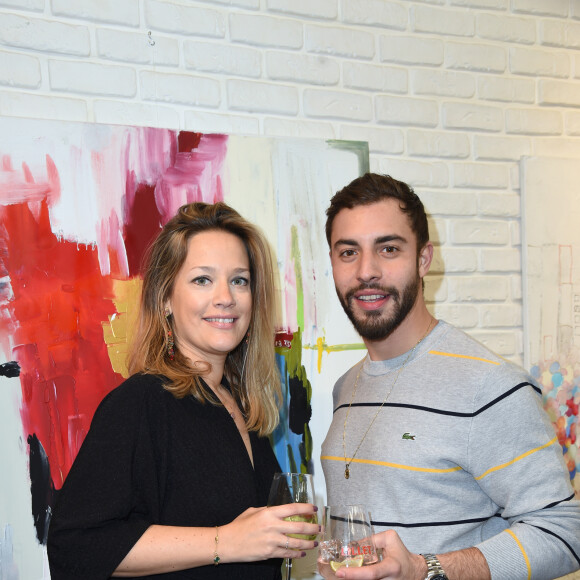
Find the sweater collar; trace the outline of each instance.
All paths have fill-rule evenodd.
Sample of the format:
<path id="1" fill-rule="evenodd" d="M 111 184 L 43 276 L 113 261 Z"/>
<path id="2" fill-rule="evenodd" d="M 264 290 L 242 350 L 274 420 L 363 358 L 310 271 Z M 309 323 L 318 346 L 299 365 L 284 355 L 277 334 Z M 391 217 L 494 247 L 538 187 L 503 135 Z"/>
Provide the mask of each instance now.
<path id="1" fill-rule="evenodd" d="M 377 376 L 385 374 L 398 369 L 403 365 L 409 356 L 410 350 L 394 358 L 378 361 L 373 361 L 366 355 L 363 365 L 363 371 L 370 376 Z M 406 364 L 409 365 L 432 349 L 433 347 L 446 332 L 449 328 L 449 324 L 440 319 L 427 336 L 415 347 L 415 351 Z"/>

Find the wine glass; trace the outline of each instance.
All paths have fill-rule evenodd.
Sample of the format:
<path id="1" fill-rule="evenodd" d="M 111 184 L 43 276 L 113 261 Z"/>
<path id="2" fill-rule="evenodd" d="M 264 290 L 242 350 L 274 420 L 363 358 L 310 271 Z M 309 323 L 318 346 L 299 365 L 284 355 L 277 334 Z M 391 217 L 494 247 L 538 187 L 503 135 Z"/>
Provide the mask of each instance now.
<path id="1" fill-rule="evenodd" d="M 281 505 L 292 503 L 309 503 L 314 504 L 315 496 L 312 475 L 301 473 L 276 473 L 273 479 L 268 500 L 268 506 Z M 311 523 L 318 523 L 317 517 L 316 513 L 303 515 L 295 515 L 284 518 L 288 521 L 299 521 Z M 285 558 L 286 572 L 286 580 L 291 580 L 292 558 Z M 316 535 L 288 534 L 288 536 L 303 539 L 312 540 L 316 539 Z"/>
<path id="2" fill-rule="evenodd" d="M 374 542 L 372 529 L 369 516 L 365 506 L 359 505 L 346 505 L 324 506 L 322 532 L 318 556 L 318 572 L 326 579 L 336 578 L 335 572 L 342 567 L 359 567 L 373 564 L 379 561 L 378 555 Z"/>

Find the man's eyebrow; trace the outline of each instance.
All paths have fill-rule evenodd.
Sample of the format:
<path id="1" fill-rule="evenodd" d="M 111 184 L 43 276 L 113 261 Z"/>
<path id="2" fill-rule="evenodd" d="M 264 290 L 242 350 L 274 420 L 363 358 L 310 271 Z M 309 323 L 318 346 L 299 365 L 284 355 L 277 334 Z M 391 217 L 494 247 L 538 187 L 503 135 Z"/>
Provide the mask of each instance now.
<path id="1" fill-rule="evenodd" d="M 359 245 L 357 241 L 356 240 L 346 239 L 338 239 L 333 245 L 333 247 L 344 246 L 351 246 L 358 247 Z"/>
<path id="2" fill-rule="evenodd" d="M 398 241 L 404 243 L 408 242 L 406 238 L 400 235 L 394 234 L 390 235 L 386 235 L 375 239 L 375 245 L 377 245 L 385 243 L 394 241 Z"/>
<path id="3" fill-rule="evenodd" d="M 389 234 L 391 235 L 380 236 L 374 240 L 374 244 L 378 245 L 390 242 L 396 241 L 404 243 L 407 243 L 407 239 L 401 235 L 395 234 Z M 338 240 L 334 243 L 333 247 L 336 248 L 340 246 L 358 247 L 360 246 L 359 242 L 353 239 L 347 239 L 343 238 Z"/>

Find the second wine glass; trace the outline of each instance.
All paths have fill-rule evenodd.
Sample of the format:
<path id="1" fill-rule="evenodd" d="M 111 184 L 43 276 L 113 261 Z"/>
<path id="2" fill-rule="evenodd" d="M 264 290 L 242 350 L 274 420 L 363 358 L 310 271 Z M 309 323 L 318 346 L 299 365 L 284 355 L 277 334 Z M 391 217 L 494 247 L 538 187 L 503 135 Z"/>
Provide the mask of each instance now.
<path id="1" fill-rule="evenodd" d="M 321 540 L 319 545 L 318 568 L 320 575 L 327 579 L 336 578 L 335 572 L 342 567 L 359 567 L 373 564 L 379 561 L 374 542 L 372 529 L 368 512 L 364 505 L 338 505 L 324 507 Z"/>
<path id="2" fill-rule="evenodd" d="M 281 505 L 292 503 L 309 503 L 314 504 L 315 500 L 314 488 L 312 475 L 301 473 L 278 473 L 274 475 L 271 487 L 268 502 L 268 506 Z M 317 515 L 315 513 L 304 515 L 295 515 L 284 518 L 289 521 L 299 521 L 311 523 L 318 523 Z M 286 570 L 286 580 L 291 580 L 292 558 L 285 558 Z M 287 534 L 291 537 L 310 540 L 315 540 L 317 535 Z"/>

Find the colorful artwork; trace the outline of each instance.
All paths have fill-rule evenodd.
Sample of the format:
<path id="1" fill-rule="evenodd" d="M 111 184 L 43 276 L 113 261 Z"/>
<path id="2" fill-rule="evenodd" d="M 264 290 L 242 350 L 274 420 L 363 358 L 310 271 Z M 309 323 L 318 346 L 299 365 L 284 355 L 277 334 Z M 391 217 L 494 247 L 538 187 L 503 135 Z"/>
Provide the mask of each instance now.
<path id="1" fill-rule="evenodd" d="M 325 374 L 322 361 L 334 351 L 355 349 L 357 340 L 344 340 L 351 332 L 346 321 L 337 322 L 330 312 L 337 312 L 323 227 L 325 209 L 331 194 L 368 168 L 368 150 L 365 143 L 249 138 L 145 128 L 2 119 L 0 151 L 0 444 L 0 578 L 49 578 L 44 549 L 52 502 L 63 483 L 88 430 L 94 412 L 101 399 L 127 376 L 124 360 L 133 325 L 140 286 L 140 267 L 145 248 L 182 203 L 224 200 L 264 229 L 278 256 L 280 315 L 276 349 L 286 394 L 281 423 L 272 440 L 283 469 L 317 472 L 311 424 L 326 430 L 327 420 L 313 421 L 314 398 L 322 396 L 330 414 L 330 393 L 335 380 L 353 361 L 346 355 Z"/>
<path id="2" fill-rule="evenodd" d="M 524 276 L 524 301 L 526 313 L 525 335 L 529 338 L 526 347 L 526 364 L 541 385 L 546 409 L 553 423 L 576 494 L 580 498 L 580 290 L 580 233 L 577 226 L 580 221 L 580 198 L 577 192 L 578 161 L 573 159 L 527 158 L 522 161 L 523 172 Z"/>

